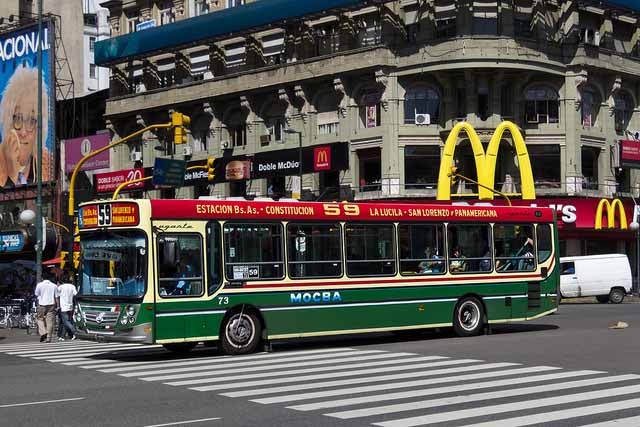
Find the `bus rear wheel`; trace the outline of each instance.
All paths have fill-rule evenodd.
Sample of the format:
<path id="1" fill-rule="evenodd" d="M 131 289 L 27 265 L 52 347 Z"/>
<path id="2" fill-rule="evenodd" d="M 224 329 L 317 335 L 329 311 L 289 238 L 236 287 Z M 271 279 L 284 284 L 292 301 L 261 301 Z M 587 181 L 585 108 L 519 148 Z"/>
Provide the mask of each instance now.
<path id="1" fill-rule="evenodd" d="M 256 315 L 250 312 L 236 312 L 227 317 L 222 326 L 221 346 L 224 353 L 234 355 L 251 353 L 255 351 L 259 344 L 261 335 L 261 324 Z"/>
<path id="2" fill-rule="evenodd" d="M 456 334 L 462 337 L 475 336 L 480 334 L 484 327 L 484 311 L 481 303 L 475 297 L 466 297 L 458 302 L 454 311 L 453 327 Z"/>
<path id="3" fill-rule="evenodd" d="M 176 343 L 164 344 L 163 347 L 167 350 L 174 353 L 181 353 L 181 354 L 190 352 L 193 348 L 195 348 L 198 343 L 196 342 L 185 342 L 183 343 Z"/>

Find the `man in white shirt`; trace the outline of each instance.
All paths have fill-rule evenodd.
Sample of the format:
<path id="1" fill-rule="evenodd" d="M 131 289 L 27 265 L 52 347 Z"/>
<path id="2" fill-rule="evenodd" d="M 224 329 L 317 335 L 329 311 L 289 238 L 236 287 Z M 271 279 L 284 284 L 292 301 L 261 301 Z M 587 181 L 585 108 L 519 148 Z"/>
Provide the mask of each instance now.
<path id="1" fill-rule="evenodd" d="M 77 295 L 77 289 L 71 282 L 71 278 L 68 272 L 63 275 L 63 283 L 58 285 L 59 301 L 60 310 L 59 315 L 60 326 L 58 329 L 58 341 L 65 341 L 64 335 L 66 330 L 73 340 L 75 340 L 75 327 L 73 321 L 74 299 L 75 295 Z"/>
<path id="2" fill-rule="evenodd" d="M 35 291 L 35 295 L 38 301 L 37 314 L 37 320 L 40 337 L 40 342 L 51 342 L 51 338 L 53 334 L 53 330 L 55 325 L 55 318 L 57 302 L 59 296 L 57 286 L 50 280 L 54 277 L 48 272 L 43 272 L 43 280 L 37 284 Z"/>

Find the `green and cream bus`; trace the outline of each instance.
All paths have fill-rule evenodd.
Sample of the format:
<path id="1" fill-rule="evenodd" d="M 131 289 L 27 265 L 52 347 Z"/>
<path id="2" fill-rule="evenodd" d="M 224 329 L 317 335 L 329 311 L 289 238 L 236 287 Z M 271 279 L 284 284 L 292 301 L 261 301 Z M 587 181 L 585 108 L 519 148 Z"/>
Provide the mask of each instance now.
<path id="1" fill-rule="evenodd" d="M 270 340 L 302 337 L 443 327 L 452 327 L 461 337 L 480 334 L 491 324 L 530 320 L 555 312 L 558 306 L 558 239 L 554 212 L 547 208 L 371 203 L 339 203 L 209 200 L 124 200 L 100 201 L 80 205 L 78 216 L 80 243 L 80 293 L 75 316 L 80 338 L 102 341 L 156 343 L 177 351 L 188 351 L 199 342 L 217 342 L 224 352 L 234 354 L 249 353 Z"/>

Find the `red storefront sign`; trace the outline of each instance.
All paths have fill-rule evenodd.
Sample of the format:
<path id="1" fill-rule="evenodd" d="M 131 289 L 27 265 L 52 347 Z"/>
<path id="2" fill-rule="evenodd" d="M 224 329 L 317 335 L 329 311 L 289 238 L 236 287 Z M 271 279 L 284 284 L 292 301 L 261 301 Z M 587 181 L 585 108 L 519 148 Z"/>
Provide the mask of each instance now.
<path id="1" fill-rule="evenodd" d="M 620 140 L 620 159 L 622 167 L 627 167 L 640 168 L 640 141 L 626 140 Z"/>
<path id="2" fill-rule="evenodd" d="M 331 147 L 324 146 L 326 147 L 314 147 L 314 171 L 331 170 Z"/>
<path id="3" fill-rule="evenodd" d="M 137 168 L 135 169 L 127 169 L 113 172 L 97 174 L 95 175 L 94 180 L 96 191 L 98 193 L 113 192 L 121 184 L 125 182 L 130 181 L 144 177 L 144 168 Z M 131 190 L 144 188 L 144 182 L 140 182 L 127 185 L 123 190 Z"/>

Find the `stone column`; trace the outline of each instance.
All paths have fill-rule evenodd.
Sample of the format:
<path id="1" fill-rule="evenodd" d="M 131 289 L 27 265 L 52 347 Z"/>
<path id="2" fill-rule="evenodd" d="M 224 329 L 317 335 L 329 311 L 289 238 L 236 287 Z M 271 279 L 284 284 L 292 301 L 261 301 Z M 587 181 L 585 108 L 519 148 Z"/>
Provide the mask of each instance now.
<path id="1" fill-rule="evenodd" d="M 110 79 L 110 98 L 111 98 L 127 94 L 129 93 L 129 86 L 127 76 L 125 72 L 121 68 L 121 67 L 116 65 L 111 68 Z"/>
<path id="2" fill-rule="evenodd" d="M 226 70 L 226 58 L 225 51 L 221 47 L 216 44 L 209 45 L 209 67 L 215 78 L 216 77 L 221 76 L 225 74 Z"/>
<path id="3" fill-rule="evenodd" d="M 158 73 L 156 64 L 153 63 L 145 59 L 143 62 L 143 72 L 142 79 L 146 90 L 152 90 L 158 88 L 160 85 L 160 78 Z"/>
<path id="4" fill-rule="evenodd" d="M 248 36 L 245 40 L 245 62 L 248 69 L 253 69 L 260 68 L 264 66 L 266 62 L 263 54 L 262 43 L 252 36 Z"/>
<path id="5" fill-rule="evenodd" d="M 175 65 L 175 80 L 176 84 L 181 84 L 187 79 L 191 77 L 191 68 L 190 59 L 181 52 L 177 52 L 174 57 Z"/>
<path id="6" fill-rule="evenodd" d="M 574 190 L 580 190 L 582 179 L 581 154 L 581 137 L 582 129 L 580 109 L 581 102 L 580 87 L 586 83 L 588 75 L 586 71 L 582 70 L 577 72 L 573 71 L 567 72 L 565 76 L 564 91 L 564 105 L 561 109 L 564 114 L 566 149 L 565 163 L 561 165 L 561 177 L 565 183 L 575 183 Z M 565 191 L 569 192 L 571 185 L 563 187 Z"/>

